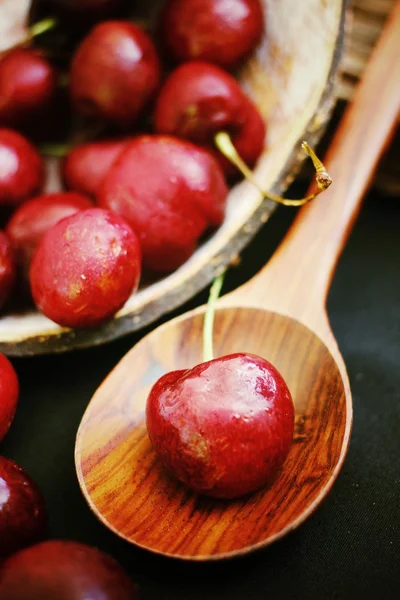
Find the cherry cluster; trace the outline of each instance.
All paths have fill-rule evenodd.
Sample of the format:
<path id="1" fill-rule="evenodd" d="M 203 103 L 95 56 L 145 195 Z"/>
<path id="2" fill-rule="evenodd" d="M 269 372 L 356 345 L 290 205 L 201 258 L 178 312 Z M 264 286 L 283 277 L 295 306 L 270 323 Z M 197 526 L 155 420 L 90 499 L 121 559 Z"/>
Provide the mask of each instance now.
<path id="1" fill-rule="evenodd" d="M 229 181 L 238 175 L 233 167 L 217 150 L 214 137 L 221 131 L 228 133 L 238 153 L 251 167 L 262 151 L 266 128 L 258 110 L 227 71 L 243 63 L 259 42 L 263 28 L 263 16 L 259 0 L 233 0 L 228 4 L 222 0 L 169 0 L 160 20 L 160 36 L 154 41 L 139 25 L 127 20 L 102 20 L 90 28 L 74 49 L 69 67 L 68 88 L 73 113 L 102 124 L 109 135 L 72 145 L 59 165 L 66 191 L 44 193 L 46 175 L 43 157 L 29 134 L 55 110 L 63 79 L 45 51 L 36 44 L 11 49 L 0 57 L 0 206 L 6 229 L 0 232 L 0 308 L 17 295 L 31 298 L 46 316 L 65 327 L 93 327 L 111 318 L 137 288 L 142 270 L 160 275 L 178 268 L 191 256 L 202 233 L 223 223 Z M 17 599 L 101 597 L 110 600 L 134 600 L 138 593 L 127 575 L 112 558 L 93 548 L 70 541 L 42 541 L 46 534 L 46 512 L 44 499 L 36 483 L 22 467 L 0 455 L 0 598 Z M 60 15 L 59 25 L 72 15 L 86 22 L 110 17 L 123 4 L 122 0 L 46 0 L 45 5 Z M 0 443 L 9 430 L 17 408 L 19 389 L 17 374 L 8 359 L 0 353 Z M 173 70 L 163 79 L 159 50 L 172 61 Z M 151 428 L 154 445 L 164 446 L 157 436 L 157 424 Z M 231 480 L 224 482 L 230 496 L 238 492 Z M 152 115 L 150 132 L 141 130 L 148 114 Z M 252 488 L 261 485 L 257 478 L 245 484 Z M 156 417 L 156 406 L 147 413 Z"/>
<path id="2" fill-rule="evenodd" d="M 240 175 L 238 169 L 219 152 L 215 138 L 222 132 L 228 135 L 241 159 L 251 168 L 263 150 L 266 130 L 261 114 L 230 72 L 240 66 L 257 47 L 265 25 L 260 0 L 169 0 L 164 6 L 153 38 L 141 25 L 117 15 L 123 3 L 116 0 L 47 0 L 46 10 L 56 11 L 55 29 L 68 26 L 68 15 L 90 25 L 73 45 L 65 73 L 61 74 L 47 47 L 40 48 L 41 35 L 28 47 L 13 48 L 0 57 L 0 207 L 6 216 L 5 231 L 0 233 L 0 305 L 15 297 L 31 299 L 42 313 L 61 326 L 80 328 L 95 327 L 110 319 L 137 289 L 142 272 L 153 278 L 176 270 L 193 254 L 201 236 L 223 223 L 229 183 Z M 47 193 L 43 148 L 34 144 L 29 132 L 49 118 L 62 93 L 68 93 L 70 111 L 84 128 L 98 133 L 82 141 L 71 140 L 58 152 L 65 156 L 58 162 L 65 191 Z"/>

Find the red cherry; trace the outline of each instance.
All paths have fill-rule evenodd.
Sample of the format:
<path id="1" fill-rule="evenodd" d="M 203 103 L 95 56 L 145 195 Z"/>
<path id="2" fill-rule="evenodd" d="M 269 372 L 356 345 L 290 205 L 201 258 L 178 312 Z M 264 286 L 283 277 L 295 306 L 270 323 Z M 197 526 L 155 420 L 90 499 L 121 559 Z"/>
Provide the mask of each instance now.
<path id="1" fill-rule="evenodd" d="M 93 205 L 89 198 L 80 194 L 72 192 L 59 192 L 39 196 L 27 201 L 15 211 L 7 225 L 6 232 L 12 242 L 16 255 L 17 263 L 21 270 L 22 275 L 27 281 L 29 278 L 29 269 L 33 255 L 42 237 L 51 227 L 64 218 L 78 212 L 92 207 Z"/>
<path id="2" fill-rule="evenodd" d="M 16 411 L 19 395 L 19 382 L 14 368 L 10 362 L 4 355 L 0 353 L 0 443 L 7 433 L 13 420 Z M 0 507 L 1 505 L 1 481 L 0 483 Z M 1 552 L 1 542 L 0 544 L 0 554 Z"/>
<path id="3" fill-rule="evenodd" d="M 155 450 L 167 468 L 182 482 L 197 492 L 215 497 L 234 498 L 256 490 L 268 483 L 285 461 L 292 442 L 294 427 L 294 409 L 292 399 L 286 384 L 279 372 L 267 361 L 260 357 L 248 354 L 240 353 L 226 356 L 198 365 L 191 369 L 169 373 L 159 379 L 150 392 L 147 404 L 147 429 Z"/>
<path id="4" fill-rule="evenodd" d="M 214 143 L 215 135 L 221 131 L 227 132 L 240 156 L 249 166 L 253 166 L 264 148 L 266 130 L 264 121 L 255 105 L 244 93 L 235 79 L 218 67 L 207 63 L 194 61 L 178 67 L 167 79 L 159 95 L 155 112 L 155 128 L 158 133 L 170 134 L 189 139 L 207 147 L 215 153 L 227 174 L 238 174 L 236 168 L 216 150 Z"/>
<path id="5" fill-rule="evenodd" d="M 62 165 L 63 177 L 67 187 L 89 195 L 95 197 L 105 176 L 122 151 L 126 144 L 126 140 L 105 140 L 103 141 L 87 143 L 78 146 L 71 150 Z"/>
<path id="6" fill-rule="evenodd" d="M 218 226 L 223 220 L 228 190 L 222 173 L 217 162 L 210 154 L 188 142 L 165 136 L 142 136 L 128 143 L 125 149 L 104 179 L 97 199 L 100 205 L 121 215 L 129 222 L 141 241 L 145 268 L 158 272 L 167 272 L 175 269 L 185 262 L 194 251 L 198 239 L 208 226 Z"/>
<path id="7" fill-rule="evenodd" d="M 160 76 L 160 63 L 153 43 L 146 33 L 132 23 L 121 21 L 108 21 L 95 26 L 89 33 L 77 50 L 71 63 L 71 92 L 73 103 L 77 111 L 85 115 L 103 118 L 121 127 L 128 127 L 133 125 L 147 104 L 152 98 L 159 84 Z"/>
<path id="8" fill-rule="evenodd" d="M 43 537 L 45 531 L 46 513 L 43 498 L 36 484 L 24 469 L 20 467 L 14 462 L 4 457 L 0 457 L 0 557 L 4 557 L 26 546 L 36 542 Z M 7 598 L 7 596 L 0 594 L 0 598 Z"/>
<path id="9" fill-rule="evenodd" d="M 29 121 L 43 113 L 53 100 L 56 86 L 56 77 L 55 70 L 47 60 L 40 56 L 34 50 L 16 49 L 6 54 L 0 61 L 0 125 L 11 126 L 16 126 Z"/>
<path id="10" fill-rule="evenodd" d="M 165 44 L 175 59 L 184 62 L 196 59 L 208 61 L 227 69 L 233 68 L 241 62 L 254 50 L 261 38 L 264 28 L 264 19 L 260 0 L 170 0 L 166 6 L 162 21 L 162 33 Z"/>
<path id="11" fill-rule="evenodd" d="M 139 241 L 128 224 L 119 216 L 98 207 L 76 213 L 60 221 L 45 233 L 36 251 L 31 265 L 30 278 L 32 295 L 37 306 L 46 316 L 62 326 L 81 328 L 94 327 L 110 319 L 125 303 L 133 291 L 137 289 L 140 276 L 141 258 Z"/>
<path id="12" fill-rule="evenodd" d="M 15 205 L 19 204 L 30 196 L 34 195 L 42 186 L 44 178 L 44 168 L 42 159 L 31 143 L 17 132 L 7 129 L 0 129 L 0 205 Z"/>
<path id="13" fill-rule="evenodd" d="M 110 556 L 94 548 L 79 543 L 67 541 L 47 541 L 23 550 L 9 558 L 2 566 L 0 581 L 0 599 L 11 600 L 138 600 L 136 588 L 121 566 Z"/>
<path id="14" fill-rule="evenodd" d="M 16 264 L 14 252 L 10 241 L 4 232 L 0 231 L 0 310 L 4 305 L 8 299 L 14 286 L 16 275 Z M 1 426 L 0 428 L 0 440 L 1 438 Z"/>

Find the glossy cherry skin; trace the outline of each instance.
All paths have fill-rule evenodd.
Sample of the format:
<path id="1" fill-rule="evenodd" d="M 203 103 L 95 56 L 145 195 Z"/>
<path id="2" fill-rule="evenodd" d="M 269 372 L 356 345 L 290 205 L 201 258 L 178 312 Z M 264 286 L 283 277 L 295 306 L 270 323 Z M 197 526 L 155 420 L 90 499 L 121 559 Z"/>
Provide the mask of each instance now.
<path id="1" fill-rule="evenodd" d="M 235 67 L 246 59 L 260 41 L 264 28 L 264 18 L 260 0 L 184 0 L 169 0 L 164 11 L 162 21 L 162 34 L 165 45 L 175 59 L 180 62 L 195 60 L 204 60 L 228 69 Z"/>
<path id="2" fill-rule="evenodd" d="M 16 49 L 7 53 L 0 61 L 0 126 L 17 126 L 28 122 L 43 115 L 45 109 L 50 106 L 54 97 L 57 82 L 55 70 L 49 62 L 35 51 L 26 49 Z"/>
<path id="3" fill-rule="evenodd" d="M 62 163 L 62 177 L 67 187 L 93 197 L 97 196 L 100 186 L 104 178 L 126 145 L 126 140 L 105 140 L 101 141 L 86 143 L 74 147 Z"/>
<path id="4" fill-rule="evenodd" d="M 0 310 L 7 301 L 13 289 L 16 278 L 16 264 L 15 253 L 10 241 L 6 234 L 0 230 Z M 1 426 L 0 428 L 0 440 L 1 438 Z"/>
<path id="5" fill-rule="evenodd" d="M 92 547 L 70 541 L 46 541 L 21 551 L 9 558 L 0 569 L 0 597 L 9 600 L 138 600 L 139 596 L 133 583 L 118 563 L 110 556 Z"/>
<path id="6" fill-rule="evenodd" d="M 98 196 L 98 201 L 100 205 L 121 215 L 127 220 L 138 235 L 141 243 L 143 255 L 143 264 L 149 270 L 162 273 L 172 271 L 184 263 L 194 251 L 199 237 L 210 226 L 218 226 L 223 220 L 228 190 L 221 170 L 216 160 L 207 152 L 189 142 L 166 136 L 141 136 L 130 142 L 106 176 Z"/>
<path id="7" fill-rule="evenodd" d="M 3 558 L 22 548 L 38 541 L 44 536 L 46 524 L 46 512 L 43 498 L 36 484 L 25 470 L 9 459 L 0 456 L 0 557 Z M 0 598 L 7 597 L 0 594 Z"/>
<path id="8" fill-rule="evenodd" d="M 119 216 L 103 209 L 93 208 L 75 214 L 60 221 L 45 233 L 35 253 L 30 270 L 31 291 L 36 305 L 48 318 L 63 326 L 79 328 L 88 328 L 97 326 L 109 320 L 125 303 L 138 286 L 141 268 L 141 253 L 138 239 L 128 224 Z"/>
<path id="9" fill-rule="evenodd" d="M 13 366 L 7 358 L 7 357 L 0 353 L 0 443 L 8 431 L 14 418 L 18 402 L 19 394 L 19 385 L 18 378 Z M 0 484 L 0 506 L 1 504 L 1 482 Z M 0 554 L 1 552 L 1 542 L 0 544 Z"/>
<path id="10" fill-rule="evenodd" d="M 42 237 L 51 227 L 64 218 L 81 210 L 85 210 L 94 206 L 87 196 L 73 192 L 59 192 L 38 196 L 25 202 L 15 211 L 7 225 L 6 232 L 12 242 L 16 255 L 17 264 L 19 269 L 19 275 L 27 281 L 29 280 L 29 270 L 33 255 Z"/>
<path id="11" fill-rule="evenodd" d="M 153 43 L 146 33 L 132 23 L 121 21 L 107 21 L 99 24 L 92 29 L 78 48 L 72 60 L 70 75 L 70 87 L 73 104 L 76 110 L 85 115 L 104 119 L 122 128 L 133 126 L 139 115 L 152 98 L 159 84 L 160 78 L 160 63 Z"/>
<path id="12" fill-rule="evenodd" d="M 284 379 L 269 362 L 258 356 L 242 353 L 221 357 L 186 370 L 171 372 L 160 378 L 152 389 L 148 398 L 146 416 L 148 433 L 154 448 L 163 463 L 174 476 L 196 492 L 219 498 L 234 498 L 255 491 L 268 483 L 284 463 L 292 442 L 294 427 L 294 408 L 291 396 Z"/>
<path id="13" fill-rule="evenodd" d="M 265 123 L 255 104 L 246 96 L 235 79 L 218 67 L 207 63 L 195 61 L 184 64 L 173 71 L 162 88 L 157 101 L 155 112 L 155 128 L 158 133 L 169 134 L 189 139 L 212 150 L 218 158 L 227 175 L 239 174 L 236 168 L 222 156 L 215 146 L 214 141 L 215 135 L 221 131 L 227 132 L 240 156 L 250 167 L 254 166 L 264 147 L 266 130 Z"/>
<path id="14" fill-rule="evenodd" d="M 43 162 L 39 154 L 31 143 L 24 137 L 15 131 L 8 129 L 0 129 L 0 205 L 16 206 L 40 190 L 44 179 L 44 167 Z"/>

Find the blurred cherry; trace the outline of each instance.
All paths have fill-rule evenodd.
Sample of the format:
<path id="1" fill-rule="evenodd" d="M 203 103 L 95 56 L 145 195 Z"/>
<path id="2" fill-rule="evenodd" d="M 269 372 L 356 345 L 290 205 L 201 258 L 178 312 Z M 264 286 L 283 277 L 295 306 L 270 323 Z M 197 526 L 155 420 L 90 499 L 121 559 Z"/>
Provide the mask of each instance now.
<path id="1" fill-rule="evenodd" d="M 0 125 L 13 127 L 28 123 L 34 119 L 43 116 L 45 110 L 49 108 L 54 98 L 57 81 L 56 73 L 51 64 L 34 50 L 30 49 L 16 49 L 9 52 L 0 59 Z"/>

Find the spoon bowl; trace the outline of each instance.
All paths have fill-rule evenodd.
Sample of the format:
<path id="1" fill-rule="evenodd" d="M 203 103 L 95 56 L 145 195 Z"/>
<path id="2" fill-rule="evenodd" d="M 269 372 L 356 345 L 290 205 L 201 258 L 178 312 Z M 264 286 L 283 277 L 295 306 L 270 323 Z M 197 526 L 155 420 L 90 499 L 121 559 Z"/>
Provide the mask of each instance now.
<path id="1" fill-rule="evenodd" d="M 327 156 L 326 164 L 334 183 L 324 195 L 301 209 L 286 237 L 266 267 L 246 284 L 219 300 L 215 317 L 214 340 L 215 357 L 240 351 L 260 355 L 274 364 L 286 380 L 295 404 L 296 419 L 294 440 L 286 462 L 271 484 L 251 495 L 231 501 L 216 500 L 196 495 L 174 480 L 162 467 L 152 448 L 146 432 L 145 417 L 146 398 L 154 382 L 167 371 L 192 367 L 202 361 L 203 306 L 162 326 L 145 337 L 126 355 L 96 392 L 85 413 L 77 435 L 75 458 L 78 477 L 84 496 L 97 517 L 115 533 L 132 543 L 160 554 L 191 560 L 213 560 L 243 554 L 272 543 L 302 523 L 320 503 L 331 488 L 343 463 L 349 443 L 352 420 L 352 401 L 346 369 L 330 327 L 325 309 L 326 299 L 335 266 L 357 213 L 371 175 L 394 127 L 400 110 L 400 63 L 398 59 L 398 41 L 400 37 L 400 2 L 398 2 L 374 52 L 352 104 L 347 110 Z"/>
<path id="2" fill-rule="evenodd" d="M 93 510 L 109 528 L 128 541 L 154 552 L 185 559 L 212 559 L 247 553 L 255 548 L 268 545 L 299 525 L 315 508 L 331 488 L 345 456 L 350 434 L 351 396 L 335 360 L 326 346 L 316 334 L 292 318 L 261 309 L 225 307 L 217 311 L 215 318 L 215 357 L 235 352 L 248 352 L 262 356 L 274 364 L 285 378 L 293 397 L 296 413 L 294 442 L 284 466 L 271 485 L 254 494 L 232 501 L 215 500 L 197 495 L 172 478 L 163 468 L 152 449 L 146 430 L 145 417 L 146 399 L 151 386 L 162 375 L 171 370 L 189 368 L 202 361 L 202 340 L 203 308 L 168 323 L 148 335 L 127 354 L 97 392 L 84 417 L 77 437 L 78 475 L 80 484 Z"/>

